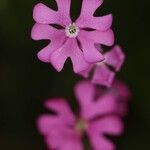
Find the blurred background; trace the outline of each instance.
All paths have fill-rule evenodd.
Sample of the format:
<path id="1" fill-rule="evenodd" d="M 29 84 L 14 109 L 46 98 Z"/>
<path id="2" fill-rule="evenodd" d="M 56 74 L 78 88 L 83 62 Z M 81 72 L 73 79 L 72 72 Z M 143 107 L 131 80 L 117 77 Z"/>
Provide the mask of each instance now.
<path id="1" fill-rule="evenodd" d="M 54 0 L 32 0 L 28 1 L 14 0 L 0 0 L 0 149 L 5 150 L 15 149 L 16 150 L 45 150 L 46 148 L 41 136 L 38 134 L 35 123 L 38 116 L 45 111 L 43 104 L 44 100 L 50 97 L 61 96 L 68 98 L 70 101 L 75 99 L 73 92 L 73 85 L 81 78 L 73 74 L 71 64 L 70 62 L 66 64 L 64 70 L 58 74 L 49 64 L 45 64 L 39 61 L 36 56 L 37 52 L 47 44 L 47 41 L 40 41 L 36 42 L 31 40 L 30 35 L 31 28 L 34 22 L 32 18 L 32 9 L 35 4 L 39 2 L 42 2 L 56 9 L 56 4 Z M 150 49 L 149 45 L 150 41 L 150 16 L 149 12 L 150 8 L 150 0 L 123 0 L 125 1 L 117 0 L 105 0 L 102 8 L 97 10 L 96 14 L 103 15 L 112 12 L 114 16 L 113 28 L 116 35 L 116 43 L 121 44 L 127 56 L 126 62 L 122 70 L 118 75 L 118 77 L 127 83 L 130 87 L 133 94 L 133 98 L 130 107 L 130 112 L 126 121 L 126 129 L 125 133 L 122 137 L 117 139 L 117 150 L 146 150 L 150 149 L 150 86 Z M 76 18 L 79 13 L 81 0 L 72 0 L 72 16 Z"/>

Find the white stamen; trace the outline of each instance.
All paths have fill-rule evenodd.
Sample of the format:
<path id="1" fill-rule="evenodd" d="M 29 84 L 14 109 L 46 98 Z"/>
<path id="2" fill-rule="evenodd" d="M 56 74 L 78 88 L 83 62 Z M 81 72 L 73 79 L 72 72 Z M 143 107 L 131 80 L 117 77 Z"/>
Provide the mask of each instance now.
<path id="1" fill-rule="evenodd" d="M 75 23 L 71 23 L 73 24 L 68 24 L 70 25 L 66 27 L 65 31 L 66 35 L 70 38 L 74 38 L 78 36 L 80 30 L 79 27 L 77 27 Z"/>

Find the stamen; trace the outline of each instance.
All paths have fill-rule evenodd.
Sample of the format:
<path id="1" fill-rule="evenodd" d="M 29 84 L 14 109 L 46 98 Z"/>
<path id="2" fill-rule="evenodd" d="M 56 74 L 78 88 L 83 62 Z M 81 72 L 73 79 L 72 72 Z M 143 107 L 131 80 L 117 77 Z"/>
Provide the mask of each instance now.
<path id="1" fill-rule="evenodd" d="M 70 24 L 70 25 L 66 27 L 65 31 L 67 36 L 71 38 L 73 38 L 77 37 L 80 30 L 76 25 L 77 24 L 74 23 Z"/>
<path id="2" fill-rule="evenodd" d="M 80 133 L 84 132 L 87 128 L 88 126 L 87 122 L 82 119 L 78 119 L 75 127 Z"/>

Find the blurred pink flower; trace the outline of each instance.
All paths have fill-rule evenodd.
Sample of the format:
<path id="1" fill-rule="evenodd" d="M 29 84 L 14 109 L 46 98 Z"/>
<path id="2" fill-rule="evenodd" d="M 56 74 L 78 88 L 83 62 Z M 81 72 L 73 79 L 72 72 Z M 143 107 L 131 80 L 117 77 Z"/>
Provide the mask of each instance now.
<path id="1" fill-rule="evenodd" d="M 109 87 L 111 86 L 115 76 L 115 72 L 121 71 L 120 70 L 123 64 L 125 59 L 125 55 L 122 50 L 120 46 L 117 45 L 110 50 L 110 51 L 105 53 L 104 56 L 105 60 L 101 62 L 95 63 L 97 64 L 92 65 L 86 70 L 79 73 L 82 76 L 86 78 L 88 78 L 90 75 L 92 71 L 94 71 L 92 75 L 92 77 L 91 82 L 95 84 L 101 85 Z"/>
<path id="2" fill-rule="evenodd" d="M 49 149 L 66 150 L 83 150 L 83 146 L 82 142 L 83 134 L 86 133 L 88 137 L 92 147 L 92 149 L 97 150 L 115 150 L 115 145 L 104 135 L 110 135 L 115 136 L 120 135 L 123 131 L 123 126 L 121 118 L 117 115 L 114 114 L 117 108 L 115 97 L 111 92 L 107 94 L 107 93 L 101 96 L 97 92 L 97 88 L 88 81 L 81 81 L 75 88 L 75 92 L 80 108 L 79 117 L 76 117 L 72 112 L 67 102 L 63 99 L 56 99 L 48 100 L 45 105 L 50 111 L 53 111 L 53 114 L 46 114 L 42 116 L 38 119 L 38 128 L 40 132 L 44 137 Z"/>
<path id="3" fill-rule="evenodd" d="M 75 73 L 80 72 L 88 68 L 89 64 L 99 62 L 105 59 L 104 58 L 103 55 L 95 48 L 94 44 L 97 43 L 109 46 L 113 45 L 114 41 L 114 36 L 113 32 L 110 28 L 112 24 L 112 16 L 111 14 L 101 17 L 97 17 L 93 16 L 96 10 L 103 2 L 103 0 L 83 0 L 81 12 L 79 18 L 73 23 L 70 17 L 70 10 L 71 0 L 56 0 L 58 7 L 58 11 L 55 11 L 41 3 L 37 4 L 34 8 L 33 13 L 33 17 L 36 23 L 33 27 L 31 35 L 33 40 L 49 40 L 50 44 L 43 49 L 38 53 L 38 58 L 42 61 L 47 63 L 51 63 L 57 71 L 61 71 L 67 58 L 70 58 L 73 64 L 73 68 Z M 61 29 L 57 29 L 52 25 L 57 25 L 61 26 Z"/>

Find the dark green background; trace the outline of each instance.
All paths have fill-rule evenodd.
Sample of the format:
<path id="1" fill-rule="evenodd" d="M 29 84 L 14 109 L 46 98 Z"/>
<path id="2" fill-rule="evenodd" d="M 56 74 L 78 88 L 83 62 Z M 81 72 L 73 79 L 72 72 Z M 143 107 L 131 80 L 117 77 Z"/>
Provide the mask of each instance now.
<path id="1" fill-rule="evenodd" d="M 45 64 L 39 61 L 36 56 L 36 53 L 47 44 L 47 42 L 39 41 L 40 42 L 35 42 L 30 39 L 30 31 L 33 24 L 32 15 L 32 9 L 35 3 L 40 2 L 37 0 L 0 0 L 0 150 L 44 150 L 45 148 L 43 141 L 41 137 L 36 130 L 35 121 L 38 115 L 45 111 L 43 105 L 44 100 L 49 97 L 59 96 L 63 96 L 73 101 L 75 99 L 72 91 L 74 83 L 81 78 L 73 74 L 70 63 L 67 63 L 63 71 L 58 74 L 49 64 Z M 117 150 L 150 150 L 150 94 L 150 46 L 149 48 L 150 40 L 150 0 L 105 0 L 103 7 L 97 11 L 97 14 L 104 14 L 108 12 L 112 12 L 114 16 L 113 30 L 115 30 L 116 38 L 116 43 L 120 43 L 123 47 L 127 56 L 126 62 L 122 70 L 118 75 L 118 77 L 125 81 L 131 88 L 133 95 L 129 116 L 127 117 L 126 124 L 126 130 L 125 135 L 118 139 Z M 72 16 L 77 16 L 78 15 L 81 2 L 80 0 L 72 0 Z M 49 4 L 56 8 L 54 0 L 43 0 L 44 4 Z"/>

